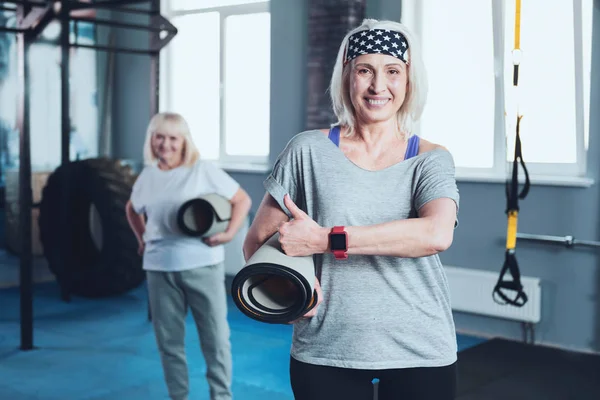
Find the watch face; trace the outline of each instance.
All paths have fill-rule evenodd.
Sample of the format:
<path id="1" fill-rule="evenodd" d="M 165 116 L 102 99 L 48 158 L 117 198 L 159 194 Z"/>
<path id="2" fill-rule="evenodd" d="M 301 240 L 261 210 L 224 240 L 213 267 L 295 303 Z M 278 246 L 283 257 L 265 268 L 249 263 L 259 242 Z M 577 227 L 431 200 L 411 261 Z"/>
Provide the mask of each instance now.
<path id="1" fill-rule="evenodd" d="M 331 245 L 331 249 L 332 251 L 341 250 L 347 250 L 346 243 L 346 235 L 342 233 L 338 234 L 332 234 L 330 235 Z"/>

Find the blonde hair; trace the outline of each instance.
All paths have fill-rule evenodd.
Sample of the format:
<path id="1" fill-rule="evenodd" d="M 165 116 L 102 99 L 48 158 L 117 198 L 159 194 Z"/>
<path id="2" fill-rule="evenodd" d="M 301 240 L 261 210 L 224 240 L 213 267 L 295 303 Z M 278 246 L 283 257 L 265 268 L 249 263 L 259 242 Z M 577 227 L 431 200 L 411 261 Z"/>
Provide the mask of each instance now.
<path id="1" fill-rule="evenodd" d="M 162 112 L 153 116 L 149 123 L 146 131 L 146 135 L 143 152 L 145 165 L 149 165 L 157 163 L 157 158 L 152 147 L 152 136 L 157 133 L 162 133 L 182 136 L 184 140 L 182 159 L 182 165 L 187 166 L 191 166 L 197 162 L 200 157 L 199 151 L 193 141 L 188 124 L 180 114 L 169 112 Z"/>
<path id="2" fill-rule="evenodd" d="M 349 89 L 351 68 L 354 64 L 354 60 L 348 63 L 348 67 L 344 69 L 344 57 L 350 36 L 357 32 L 374 29 L 387 29 L 401 33 L 406 39 L 408 43 L 408 86 L 405 99 L 397 114 L 398 128 L 406 140 L 413 134 L 414 125 L 420 118 L 426 102 L 428 87 L 427 76 L 421 53 L 420 47 L 414 34 L 403 24 L 392 21 L 381 21 L 373 19 L 364 19 L 360 26 L 348 32 L 341 43 L 335 63 L 330 83 L 330 93 L 333 109 L 338 121 L 336 125 L 345 126 L 349 130 L 344 134 L 348 137 L 354 135 L 356 122 L 354 112 L 354 108 L 351 102 Z"/>

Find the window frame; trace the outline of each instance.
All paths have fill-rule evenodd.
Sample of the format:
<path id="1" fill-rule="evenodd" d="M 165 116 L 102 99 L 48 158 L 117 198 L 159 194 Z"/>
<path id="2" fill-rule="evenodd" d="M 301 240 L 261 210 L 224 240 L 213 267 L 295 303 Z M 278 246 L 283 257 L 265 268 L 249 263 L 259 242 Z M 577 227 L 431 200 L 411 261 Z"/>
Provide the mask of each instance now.
<path id="1" fill-rule="evenodd" d="M 220 32 L 219 53 L 219 108 L 220 112 L 219 125 L 219 159 L 213 160 L 224 167 L 230 167 L 235 170 L 240 171 L 249 170 L 247 171 L 262 170 L 269 162 L 270 146 L 267 142 L 267 155 L 261 156 L 227 155 L 226 150 L 226 103 L 225 95 L 226 79 L 225 75 L 226 65 L 226 26 L 225 21 L 229 16 L 262 13 L 270 13 L 270 0 L 252 3 L 201 8 L 193 8 L 181 10 L 173 10 L 170 6 L 170 0 L 163 0 L 162 5 L 163 14 L 168 19 L 176 17 L 214 12 L 219 12 L 219 26 Z M 166 46 L 162 52 L 160 74 L 161 90 L 160 105 L 161 109 L 168 109 L 172 98 L 170 85 L 166 84 L 171 66 L 172 55 L 170 46 Z M 270 143 L 270 128 L 268 134 Z"/>
<path id="2" fill-rule="evenodd" d="M 583 17 L 581 0 L 573 0 L 573 19 L 574 39 L 573 44 L 575 95 L 575 109 L 576 117 L 574 129 L 576 136 L 576 163 L 536 163 L 527 161 L 527 153 L 524 157 L 532 183 L 577 186 L 587 187 L 593 184 L 593 180 L 587 177 L 587 144 L 586 135 L 589 135 L 589 124 L 586 132 L 584 89 L 584 77 L 582 72 L 586 70 L 584 66 L 583 43 Z M 514 18 L 510 15 L 505 15 L 505 7 L 504 0 L 490 0 L 491 4 L 494 54 L 494 80 L 495 84 L 494 115 L 494 139 L 493 166 L 489 168 L 479 167 L 456 167 L 456 174 L 457 180 L 477 182 L 504 182 L 512 167 L 512 161 L 507 161 L 506 157 L 507 150 L 511 153 L 511 160 L 514 147 L 507 149 L 507 142 L 507 138 L 514 133 L 507 130 L 506 121 L 514 116 L 505 115 L 505 105 L 506 99 L 505 90 L 507 77 L 505 73 L 505 64 L 506 60 L 505 45 L 506 38 L 505 25 L 507 18 Z M 402 8 L 417 36 L 422 37 L 422 32 L 426 27 L 421 23 L 424 4 L 417 0 L 403 0 Z M 521 168 L 520 175 L 525 178 Z M 403 23 L 406 17 L 402 17 Z M 588 120 L 590 114 L 588 110 Z"/>

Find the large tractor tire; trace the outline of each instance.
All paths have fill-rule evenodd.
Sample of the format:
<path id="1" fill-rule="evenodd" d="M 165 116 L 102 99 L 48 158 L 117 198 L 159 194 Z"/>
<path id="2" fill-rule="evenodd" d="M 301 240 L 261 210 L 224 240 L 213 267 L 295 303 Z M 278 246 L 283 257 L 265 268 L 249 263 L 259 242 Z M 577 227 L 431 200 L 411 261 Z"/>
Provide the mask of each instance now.
<path id="1" fill-rule="evenodd" d="M 142 268 L 142 260 L 138 253 L 138 245 L 126 219 L 125 206 L 130 196 L 135 177 L 130 168 L 114 160 L 99 158 L 72 162 L 57 168 L 49 177 L 42 194 L 39 219 L 40 238 L 49 267 L 60 285 L 63 299 L 68 300 L 71 294 L 93 298 L 110 296 L 125 293 L 138 286 L 144 281 L 145 275 Z"/>

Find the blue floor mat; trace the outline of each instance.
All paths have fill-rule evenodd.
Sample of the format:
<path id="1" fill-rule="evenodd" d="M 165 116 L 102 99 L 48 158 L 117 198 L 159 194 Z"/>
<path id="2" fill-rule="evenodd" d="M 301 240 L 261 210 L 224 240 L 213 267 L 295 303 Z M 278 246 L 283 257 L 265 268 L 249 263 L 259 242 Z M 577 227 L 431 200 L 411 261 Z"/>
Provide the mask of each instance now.
<path id="1" fill-rule="evenodd" d="M 147 320 L 147 301 L 145 285 L 119 297 L 100 299 L 87 299 L 74 297 L 70 304 L 60 300 L 58 287 L 54 282 L 34 286 L 34 343 L 37 349 L 30 351 L 20 351 L 19 294 L 17 288 L 0 290 L 0 400 L 54 399 L 67 400 L 110 400 L 115 399 L 141 400 L 168 399 L 151 324 Z M 234 398 L 246 400 L 293 400 L 288 375 L 289 352 L 292 326 L 263 324 L 245 317 L 230 300 L 229 313 L 233 359 L 233 386 Z M 188 315 L 186 337 L 190 381 L 191 399 L 208 399 L 208 388 L 204 375 L 206 370 L 192 318 Z M 484 339 L 458 335 L 459 350 L 473 346 L 484 341 Z"/>

